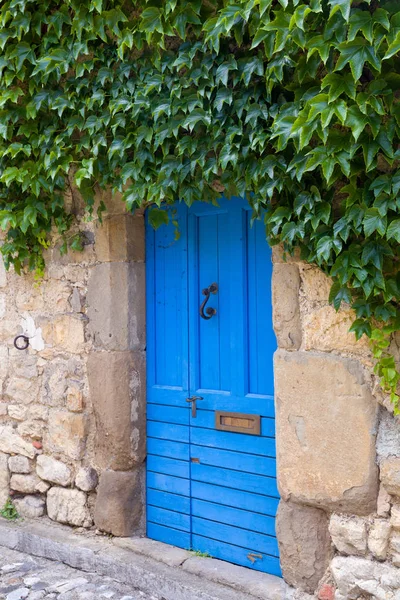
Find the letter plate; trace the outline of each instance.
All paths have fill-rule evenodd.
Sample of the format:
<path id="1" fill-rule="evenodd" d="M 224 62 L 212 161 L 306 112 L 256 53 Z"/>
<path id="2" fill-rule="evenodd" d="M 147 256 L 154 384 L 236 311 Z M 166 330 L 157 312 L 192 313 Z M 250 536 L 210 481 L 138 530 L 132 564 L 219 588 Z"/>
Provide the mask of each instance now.
<path id="1" fill-rule="evenodd" d="M 260 415 L 256 415 L 230 412 L 216 411 L 216 428 L 217 430 L 256 435 L 260 435 L 261 431 L 261 419 Z"/>

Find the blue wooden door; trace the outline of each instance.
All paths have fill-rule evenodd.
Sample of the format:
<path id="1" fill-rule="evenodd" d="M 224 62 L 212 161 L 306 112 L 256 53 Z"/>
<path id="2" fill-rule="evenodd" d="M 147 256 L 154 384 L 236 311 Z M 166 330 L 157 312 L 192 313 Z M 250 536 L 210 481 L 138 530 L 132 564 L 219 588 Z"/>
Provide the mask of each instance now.
<path id="1" fill-rule="evenodd" d="M 189 208 L 177 203 L 175 216 L 179 226 L 179 239 L 175 241 L 176 229 L 172 224 L 154 231 L 147 227 L 147 312 L 148 409 L 147 532 L 150 538 L 197 551 L 258 570 L 280 575 L 278 552 L 274 523 L 279 498 L 276 484 L 272 358 L 275 347 L 271 310 L 271 257 L 262 222 L 251 223 L 251 212 L 247 203 L 240 199 L 222 199 L 219 207 L 198 203 Z M 208 319 L 200 318 L 199 306 L 205 299 L 202 290 L 215 282 L 218 292 L 211 294 L 207 305 L 217 312 Z M 258 420 L 261 430 L 255 433 L 250 427 Z M 198 397 L 195 407 L 186 399 Z"/>

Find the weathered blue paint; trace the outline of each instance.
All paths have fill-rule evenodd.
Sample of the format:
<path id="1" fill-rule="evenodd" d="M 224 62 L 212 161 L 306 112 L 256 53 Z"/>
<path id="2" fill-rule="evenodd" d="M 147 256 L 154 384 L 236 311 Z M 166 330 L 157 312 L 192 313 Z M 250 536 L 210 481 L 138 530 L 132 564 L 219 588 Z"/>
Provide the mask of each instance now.
<path id="1" fill-rule="evenodd" d="M 265 240 L 263 223 L 257 220 L 251 227 L 251 212 L 247 203 L 240 199 L 222 199 L 219 207 L 200 203 L 188 208 L 181 203 L 175 206 L 180 235 L 176 241 L 174 225 L 164 226 L 157 231 L 147 226 L 147 337 L 148 395 L 147 532 L 149 537 L 178 546 L 208 553 L 215 557 L 280 576 L 278 549 L 275 533 L 275 517 L 278 504 L 274 434 L 273 373 L 272 355 L 275 349 L 275 339 L 272 328 L 271 289 L 272 264 L 270 250 Z M 221 431 L 215 428 L 215 410 L 261 415 L 261 436 Z M 201 290 L 214 282 L 218 284 L 218 293 L 210 297 L 209 305 L 217 309 L 217 315 L 207 321 L 200 318 Z M 194 395 L 204 397 L 197 404 L 197 417 L 193 418 L 186 398 Z"/>

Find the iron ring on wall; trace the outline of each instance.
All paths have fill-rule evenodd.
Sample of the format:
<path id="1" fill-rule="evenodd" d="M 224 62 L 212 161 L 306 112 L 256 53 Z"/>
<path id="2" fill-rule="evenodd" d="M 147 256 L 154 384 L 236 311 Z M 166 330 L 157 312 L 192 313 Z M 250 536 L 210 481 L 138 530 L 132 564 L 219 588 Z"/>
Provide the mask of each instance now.
<path id="1" fill-rule="evenodd" d="M 25 335 L 18 335 L 14 340 L 14 347 L 18 350 L 24 350 L 28 348 L 29 346 L 29 338 Z M 23 340 L 23 345 L 19 345 L 19 340 Z"/>

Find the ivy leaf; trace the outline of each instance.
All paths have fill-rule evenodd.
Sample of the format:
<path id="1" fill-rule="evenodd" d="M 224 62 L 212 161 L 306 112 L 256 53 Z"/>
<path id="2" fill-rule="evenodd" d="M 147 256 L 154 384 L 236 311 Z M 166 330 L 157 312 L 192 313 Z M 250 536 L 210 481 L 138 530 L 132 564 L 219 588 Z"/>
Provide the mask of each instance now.
<path id="1" fill-rule="evenodd" d="M 154 229 L 158 229 L 163 224 L 167 225 L 169 222 L 169 216 L 167 210 L 156 208 L 152 208 L 148 213 L 149 222 Z"/>
<path id="2" fill-rule="evenodd" d="M 381 68 L 381 64 L 376 54 L 374 46 L 370 45 L 365 38 L 357 37 L 352 41 L 339 44 L 338 48 L 340 55 L 336 65 L 336 70 L 339 71 L 344 68 L 348 64 L 350 64 L 351 71 L 354 78 L 357 82 L 361 77 L 366 61 L 375 69 L 380 72 Z"/>
<path id="3" fill-rule="evenodd" d="M 141 15 L 141 26 L 142 30 L 147 32 L 152 33 L 156 31 L 160 33 L 164 32 L 161 19 L 161 12 L 159 8 L 153 7 L 149 7 L 144 10 Z"/>
<path id="4" fill-rule="evenodd" d="M 348 21 L 350 16 L 351 0 L 329 0 L 329 2 L 331 9 L 329 17 L 331 19 L 339 10 L 346 22 Z"/>
<path id="5" fill-rule="evenodd" d="M 400 219 L 394 219 L 389 225 L 387 229 L 386 236 L 387 240 L 394 239 L 395 239 L 397 243 L 400 243 Z"/>
<path id="6" fill-rule="evenodd" d="M 386 52 L 382 60 L 386 60 L 392 57 L 399 52 L 400 52 L 400 31 L 399 31 L 392 42 L 390 43 Z"/>
<path id="7" fill-rule="evenodd" d="M 382 216 L 377 208 L 372 207 L 372 208 L 367 209 L 363 222 L 364 230 L 366 236 L 369 237 L 375 232 L 378 232 L 381 236 L 385 235 L 387 227 L 387 220 L 386 216 Z"/>
<path id="8" fill-rule="evenodd" d="M 339 282 L 335 282 L 332 286 L 330 292 L 329 298 L 329 302 L 332 303 L 335 309 L 339 311 L 342 302 L 351 303 L 352 297 L 351 292 L 347 286 L 342 286 Z"/>

